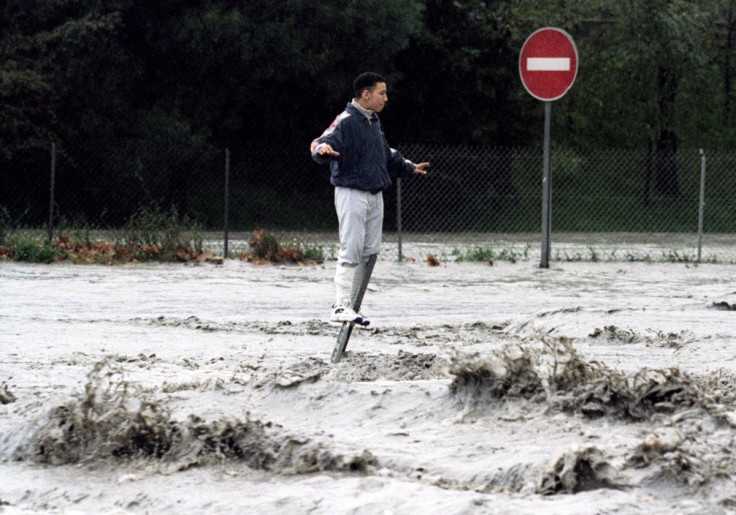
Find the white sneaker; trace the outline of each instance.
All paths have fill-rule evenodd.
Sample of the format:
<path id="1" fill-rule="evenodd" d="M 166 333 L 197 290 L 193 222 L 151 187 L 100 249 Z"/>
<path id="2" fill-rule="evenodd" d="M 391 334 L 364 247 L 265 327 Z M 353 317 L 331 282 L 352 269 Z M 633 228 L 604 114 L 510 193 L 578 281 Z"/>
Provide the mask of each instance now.
<path id="1" fill-rule="evenodd" d="M 344 323 L 342 322 L 357 323 L 363 323 L 363 319 L 359 313 L 355 312 L 352 308 L 348 306 L 338 305 L 334 305 L 332 311 L 330 319 L 333 322 Z"/>

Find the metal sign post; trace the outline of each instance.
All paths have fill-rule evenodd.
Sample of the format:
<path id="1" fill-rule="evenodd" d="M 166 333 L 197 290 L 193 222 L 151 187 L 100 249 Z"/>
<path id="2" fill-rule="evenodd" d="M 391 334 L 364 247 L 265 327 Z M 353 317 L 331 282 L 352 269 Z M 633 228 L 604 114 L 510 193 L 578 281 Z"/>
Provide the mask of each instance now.
<path id="1" fill-rule="evenodd" d="M 48 231 L 48 241 L 50 244 L 53 239 L 54 225 L 54 208 L 55 202 L 54 198 L 55 192 L 56 162 L 56 143 L 52 141 L 51 148 L 51 160 L 50 183 L 49 208 L 49 215 L 47 233 Z"/>
<path id="2" fill-rule="evenodd" d="M 704 194 L 705 186 L 706 164 L 706 157 L 702 148 L 700 149 L 701 161 L 700 192 L 699 205 L 698 230 L 698 240 L 697 263 L 701 263 L 702 246 L 703 226 L 705 199 L 705 192 Z"/>
<path id="3" fill-rule="evenodd" d="M 548 101 L 545 104 L 544 140 L 543 147 L 543 182 L 542 205 L 542 235 L 541 258 L 540 267 L 545 268 L 549 268 L 549 259 L 551 248 L 550 238 L 551 230 L 551 175 L 550 171 L 551 153 L 551 112 L 552 102 Z"/>
<path id="4" fill-rule="evenodd" d="M 559 28 L 543 28 L 531 34 L 522 47 L 519 60 L 519 69 L 522 82 L 527 91 L 534 97 L 545 102 L 543 165 L 542 231 L 541 268 L 549 268 L 551 224 L 551 109 L 552 101 L 559 99 L 570 89 L 577 75 L 578 63 L 577 49 L 570 35 Z"/>

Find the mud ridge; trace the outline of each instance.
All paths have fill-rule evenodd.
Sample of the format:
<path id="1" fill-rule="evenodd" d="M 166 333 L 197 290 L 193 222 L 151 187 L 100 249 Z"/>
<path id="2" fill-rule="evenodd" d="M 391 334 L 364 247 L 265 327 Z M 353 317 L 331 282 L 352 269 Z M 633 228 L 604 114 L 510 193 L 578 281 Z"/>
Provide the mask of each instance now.
<path id="1" fill-rule="evenodd" d="M 272 323 L 266 322 L 220 322 L 203 320 L 194 315 L 184 318 L 162 316 L 151 319 L 133 319 L 132 322 L 162 327 L 179 327 L 208 332 L 245 332 L 254 330 L 269 334 L 289 335 L 320 334 L 330 334 L 335 333 L 335 327 L 326 321 L 318 320 L 309 320 L 301 322 L 281 321 Z"/>
<path id="2" fill-rule="evenodd" d="M 143 396 L 137 388 L 127 382 L 120 364 L 107 360 L 97 363 L 89 375 L 83 393 L 52 409 L 47 418 L 37 421 L 37 429 L 26 442 L 15 450 L 14 459 L 59 465 L 115 459 L 152 459 L 172 464 L 179 469 L 231 460 L 241 462 L 252 468 L 280 474 L 297 474 L 321 471 L 368 472 L 378 465 L 376 458 L 367 450 L 356 453 L 341 454 L 308 437 L 288 434 L 282 427 L 252 419 L 225 418 L 207 421 L 193 414 L 183 421 L 175 420 L 161 402 Z"/>
<path id="3" fill-rule="evenodd" d="M 361 329 L 360 333 L 366 335 L 374 335 L 387 340 L 395 339 L 395 343 L 409 343 L 416 346 L 427 346 L 450 342 L 465 345 L 486 342 L 489 337 L 502 335 L 506 325 L 502 324 L 488 324 L 484 322 L 475 322 L 456 325 L 445 324 L 431 325 L 419 325 L 408 327 L 380 326 Z M 193 330 L 211 332 L 244 332 L 257 331 L 271 335 L 322 335 L 335 337 L 339 328 L 324 320 L 317 319 L 293 322 L 288 320 L 273 322 L 258 321 L 240 322 L 219 322 L 201 319 L 197 316 L 179 317 L 159 316 L 151 319 L 132 319 L 133 323 L 165 327 L 187 328 Z"/>
<path id="4" fill-rule="evenodd" d="M 395 338 L 396 343 L 410 343 L 415 346 L 426 346 L 450 343 L 457 345 L 469 345 L 487 342 L 489 338 L 497 337 L 502 335 L 507 324 L 490 324 L 478 321 L 478 322 L 453 325 L 448 324 L 432 325 L 416 325 L 409 327 L 377 327 L 371 331 L 389 340 Z"/>
<path id="5" fill-rule="evenodd" d="M 358 352 L 347 352 L 338 365 L 331 369 L 330 379 L 347 382 L 370 382 L 379 380 L 398 381 L 410 381 L 436 379 L 446 377 L 446 363 L 435 354 L 429 353 L 413 353 L 400 350 L 396 355 L 384 354 L 374 355 Z"/>
<path id="6" fill-rule="evenodd" d="M 277 389 L 285 389 L 294 388 L 323 379 L 342 382 L 371 382 L 380 380 L 395 381 L 411 381 L 435 379 L 447 377 L 445 361 L 430 353 L 413 353 L 400 350 L 397 354 L 380 354 L 376 355 L 357 352 L 347 351 L 336 366 L 320 358 L 312 357 L 293 363 L 284 364 L 275 370 L 260 370 L 253 383 L 256 388 L 271 387 Z"/>

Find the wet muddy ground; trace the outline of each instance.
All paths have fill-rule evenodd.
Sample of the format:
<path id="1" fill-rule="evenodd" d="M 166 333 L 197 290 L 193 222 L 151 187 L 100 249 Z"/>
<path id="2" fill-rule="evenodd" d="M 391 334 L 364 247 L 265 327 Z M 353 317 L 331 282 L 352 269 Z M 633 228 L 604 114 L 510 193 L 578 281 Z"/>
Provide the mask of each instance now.
<path id="1" fill-rule="evenodd" d="M 338 328 L 326 322 L 332 298 L 333 263 L 317 266 L 260 266 L 228 261 L 223 265 L 40 266 L 0 263 L 0 512 L 11 513 L 539 513 L 736 513 L 736 276 L 732 266 L 655 263 L 555 263 L 545 271 L 528 262 L 442 264 L 379 262 L 363 306 L 373 322 L 368 330 L 355 330 L 341 362 L 329 363 Z"/>

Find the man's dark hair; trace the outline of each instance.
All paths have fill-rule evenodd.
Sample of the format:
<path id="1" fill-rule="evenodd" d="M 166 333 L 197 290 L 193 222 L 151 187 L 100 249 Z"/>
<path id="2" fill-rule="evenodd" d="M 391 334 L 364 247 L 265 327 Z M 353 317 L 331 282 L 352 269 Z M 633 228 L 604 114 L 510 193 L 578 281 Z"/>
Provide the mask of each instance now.
<path id="1" fill-rule="evenodd" d="M 384 77 L 379 74 L 371 72 L 366 72 L 359 75 L 353 82 L 353 87 L 355 98 L 360 98 L 364 90 L 372 90 L 377 83 L 381 82 L 385 83 L 386 81 Z"/>

